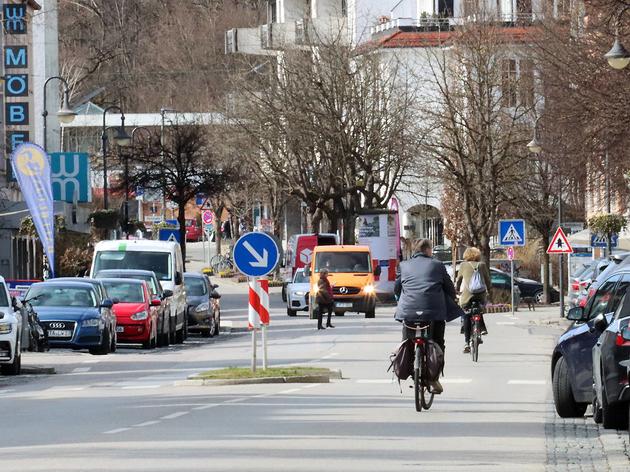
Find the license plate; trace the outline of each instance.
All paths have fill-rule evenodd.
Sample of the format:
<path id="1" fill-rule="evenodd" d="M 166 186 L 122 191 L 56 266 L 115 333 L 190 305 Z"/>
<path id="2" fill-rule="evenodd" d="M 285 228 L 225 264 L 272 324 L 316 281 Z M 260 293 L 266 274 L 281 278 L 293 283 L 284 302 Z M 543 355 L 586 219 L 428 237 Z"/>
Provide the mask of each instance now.
<path id="1" fill-rule="evenodd" d="M 72 331 L 68 330 L 49 330 L 48 332 L 48 336 L 52 338 L 68 338 L 72 336 Z"/>
<path id="2" fill-rule="evenodd" d="M 116 332 L 120 333 L 124 332 L 124 326 L 117 326 L 116 328 Z"/>
<path id="3" fill-rule="evenodd" d="M 354 303 L 348 302 L 337 302 L 336 305 L 336 307 L 341 308 L 352 308 L 353 304 Z"/>

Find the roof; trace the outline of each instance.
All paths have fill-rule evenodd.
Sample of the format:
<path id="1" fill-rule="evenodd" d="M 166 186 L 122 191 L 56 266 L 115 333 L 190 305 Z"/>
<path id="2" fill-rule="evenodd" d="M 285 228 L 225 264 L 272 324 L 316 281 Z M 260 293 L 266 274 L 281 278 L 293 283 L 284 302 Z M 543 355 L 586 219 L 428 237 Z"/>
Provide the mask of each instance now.
<path id="1" fill-rule="evenodd" d="M 387 49 L 394 48 L 410 48 L 437 47 L 447 44 L 452 37 L 454 33 L 453 31 L 410 31 L 398 30 L 393 33 L 376 38 L 372 43 L 373 46 Z M 506 27 L 501 30 L 501 35 L 504 39 L 514 43 L 528 43 L 531 35 L 534 31 L 534 27 Z"/>
<path id="2" fill-rule="evenodd" d="M 166 113 L 164 122 L 165 126 L 170 126 L 173 122 L 181 124 L 198 124 L 202 125 L 225 124 L 230 122 L 223 114 L 217 113 L 192 113 L 188 112 L 178 113 Z M 66 124 L 61 123 L 62 128 L 102 128 L 103 122 L 103 118 L 102 111 L 98 114 L 98 108 L 93 108 L 81 105 L 75 110 L 78 114 L 72 122 Z M 160 127 L 162 122 L 162 117 L 160 113 L 130 113 L 125 115 L 125 125 L 133 128 L 138 126 L 153 127 Z M 121 122 L 121 115 L 116 113 L 107 113 L 105 117 L 106 119 L 106 126 L 120 126 Z"/>
<path id="3" fill-rule="evenodd" d="M 143 285 L 147 283 L 146 281 L 137 279 L 129 278 L 119 278 L 113 277 L 111 278 L 105 278 L 99 279 L 100 281 L 104 283 L 108 282 L 113 283 L 126 283 L 138 285 Z"/>
<path id="4" fill-rule="evenodd" d="M 102 250 L 128 250 L 143 249 L 170 250 L 175 248 L 179 243 L 171 241 L 159 241 L 143 239 L 138 240 L 115 240 L 101 241 L 97 243 L 95 249 Z"/>
<path id="5" fill-rule="evenodd" d="M 136 269 L 105 269 L 97 272 L 97 276 L 103 275 L 116 274 L 141 275 L 149 275 L 154 276 L 155 274 L 153 271 Z M 98 280 L 101 280 L 100 276 Z"/>
<path id="6" fill-rule="evenodd" d="M 50 279 L 45 281 L 39 282 L 32 284 L 33 286 L 38 285 L 61 285 L 79 287 L 88 287 L 93 288 L 95 284 L 94 282 L 87 282 L 76 280 L 64 279 L 59 280 L 57 279 Z"/>
<path id="7" fill-rule="evenodd" d="M 316 246 L 314 249 L 315 252 L 353 252 L 351 251 L 358 252 L 369 252 L 370 250 L 369 246 L 363 245 L 323 245 L 321 246 Z"/>

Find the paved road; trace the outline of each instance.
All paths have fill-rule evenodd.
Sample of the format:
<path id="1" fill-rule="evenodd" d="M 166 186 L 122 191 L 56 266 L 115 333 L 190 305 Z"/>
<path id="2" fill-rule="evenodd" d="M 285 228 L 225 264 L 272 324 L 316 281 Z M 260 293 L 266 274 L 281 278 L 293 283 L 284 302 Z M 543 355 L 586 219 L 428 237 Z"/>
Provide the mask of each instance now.
<path id="1" fill-rule="evenodd" d="M 175 386 L 178 381 L 199 370 L 249 364 L 250 336 L 240 332 L 211 339 L 191 338 L 185 345 L 151 352 L 127 348 L 105 358 L 63 351 L 28 355 L 25 363 L 57 365 L 59 375 L 0 379 L 0 471 L 275 471 L 514 471 L 581 470 L 626 470 L 630 464 L 622 453 L 624 435 L 610 434 L 604 442 L 590 419 L 573 423 L 559 422 L 550 410 L 549 354 L 560 326 L 538 323 L 554 315 L 543 311 L 518 313 L 516 320 L 506 315 L 489 315 L 490 333 L 477 365 L 460 352 L 462 342 L 457 324 L 447 327 L 447 364 L 444 382 L 446 390 L 429 412 L 415 413 L 411 391 L 405 383 L 401 390 L 386 371 L 388 355 L 400 339 L 399 326 L 392 321 L 393 308 L 381 308 L 373 321 L 353 315 L 335 319 L 336 328 L 321 332 L 304 316 L 288 320 L 275 293 L 269 352 L 273 364 L 320 365 L 342 370 L 345 379 L 326 384 L 203 387 Z M 245 299 L 238 286 L 224 287 L 233 293 L 235 304 Z M 580 440 L 580 450 L 591 446 L 589 454 L 573 453 Z M 243 315 L 232 311 L 234 320 Z"/>

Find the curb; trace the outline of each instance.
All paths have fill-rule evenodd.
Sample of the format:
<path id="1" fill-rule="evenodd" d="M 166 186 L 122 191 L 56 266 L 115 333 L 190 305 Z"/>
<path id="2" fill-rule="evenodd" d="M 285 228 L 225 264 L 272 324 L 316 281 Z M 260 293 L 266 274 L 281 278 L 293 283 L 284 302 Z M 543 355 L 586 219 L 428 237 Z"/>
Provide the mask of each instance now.
<path id="1" fill-rule="evenodd" d="M 342 379 L 342 373 L 338 370 L 336 371 L 332 370 L 329 375 L 310 375 L 294 377 L 274 377 L 246 379 L 201 379 L 195 378 L 195 375 L 190 376 L 187 380 L 175 382 L 174 386 L 217 386 L 240 385 L 265 384 L 278 384 L 301 383 L 330 383 L 330 378 L 338 379 Z"/>
<path id="2" fill-rule="evenodd" d="M 21 367 L 21 375 L 49 375 L 56 374 L 56 371 L 54 367 L 46 367 L 26 366 Z"/>

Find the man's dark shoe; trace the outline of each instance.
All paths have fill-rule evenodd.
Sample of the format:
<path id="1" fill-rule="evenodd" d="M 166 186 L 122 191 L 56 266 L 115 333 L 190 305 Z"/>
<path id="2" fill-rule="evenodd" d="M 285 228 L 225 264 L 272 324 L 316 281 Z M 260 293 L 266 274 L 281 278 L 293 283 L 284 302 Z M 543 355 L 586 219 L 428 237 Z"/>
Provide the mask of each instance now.
<path id="1" fill-rule="evenodd" d="M 326 325 L 326 327 L 330 328 L 334 328 L 334 326 L 333 325 L 329 323 L 329 324 Z"/>
<path id="2" fill-rule="evenodd" d="M 466 354 L 470 353 L 470 345 L 468 344 L 466 344 L 464 348 L 463 353 Z"/>
<path id="3" fill-rule="evenodd" d="M 429 384 L 431 388 L 431 392 L 435 394 L 440 394 L 443 392 L 443 388 L 439 380 L 434 380 L 436 381 L 429 382 Z"/>
<path id="4" fill-rule="evenodd" d="M 319 327 L 316 329 L 321 330 L 327 329 L 326 328 L 322 326 L 318 326 Z"/>

